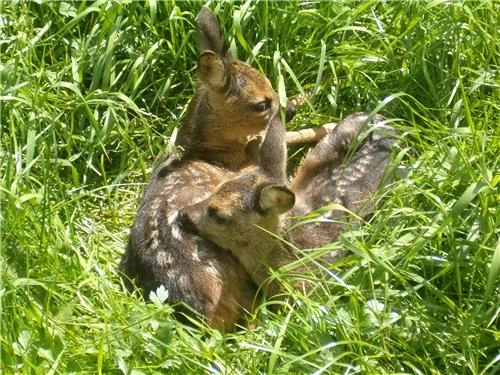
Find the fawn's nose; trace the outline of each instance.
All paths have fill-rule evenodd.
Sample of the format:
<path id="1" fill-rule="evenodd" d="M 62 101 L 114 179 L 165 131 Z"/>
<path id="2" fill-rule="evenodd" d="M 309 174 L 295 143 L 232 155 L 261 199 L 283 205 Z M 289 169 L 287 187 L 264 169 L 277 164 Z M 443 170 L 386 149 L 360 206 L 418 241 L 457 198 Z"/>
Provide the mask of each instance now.
<path id="1" fill-rule="evenodd" d="M 288 99 L 285 111 L 285 118 L 286 122 L 288 122 L 292 120 L 295 117 L 296 113 L 296 108 L 293 102 L 289 100 Z"/>

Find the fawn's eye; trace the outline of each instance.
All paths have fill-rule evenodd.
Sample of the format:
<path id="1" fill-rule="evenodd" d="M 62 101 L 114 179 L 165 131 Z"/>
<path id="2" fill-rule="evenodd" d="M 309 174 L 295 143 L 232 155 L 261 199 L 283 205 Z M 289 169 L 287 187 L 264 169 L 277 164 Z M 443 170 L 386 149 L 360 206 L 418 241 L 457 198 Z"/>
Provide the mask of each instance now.
<path id="1" fill-rule="evenodd" d="M 218 224 L 221 225 L 225 225 L 229 223 L 230 222 L 230 218 L 221 214 L 220 211 L 213 207 L 209 207 L 207 212 L 209 217 L 213 220 Z"/>
<path id="2" fill-rule="evenodd" d="M 264 100 L 255 104 L 254 107 L 255 111 L 260 112 L 264 112 L 270 109 L 271 105 L 271 101 L 267 99 L 265 100 Z"/>

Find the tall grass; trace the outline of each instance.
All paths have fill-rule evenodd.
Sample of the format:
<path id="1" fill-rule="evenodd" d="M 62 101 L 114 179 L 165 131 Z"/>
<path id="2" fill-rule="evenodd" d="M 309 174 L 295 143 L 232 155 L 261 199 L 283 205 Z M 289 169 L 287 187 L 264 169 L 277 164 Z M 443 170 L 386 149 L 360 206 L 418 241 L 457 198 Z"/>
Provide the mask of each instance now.
<path id="1" fill-rule="evenodd" d="M 1 208 L 1 373 L 51 374 L 64 373 L 210 373 L 273 374 L 331 373 L 492 374 L 500 371 L 500 276 L 499 213 L 500 38 L 499 21 L 500 3 L 492 1 L 305 2 L 275 1 L 226 3 L 210 2 L 235 53 L 267 74 L 283 97 L 309 93 L 309 102 L 289 129 L 313 126 L 362 109 L 384 112 L 405 140 L 395 154 L 395 166 L 405 167 L 406 176 L 381 193 L 382 206 L 368 224 L 345 233 L 337 242 L 307 255 L 338 247 L 349 249 L 348 256 L 333 266 L 329 276 L 316 275 L 317 290 L 308 297 L 292 291 L 281 314 L 275 315 L 261 307 L 256 328 L 225 335 L 198 324 L 186 327 L 172 319 L 170 306 L 162 304 L 162 292 L 151 303 L 124 292 L 116 270 L 142 191 L 157 154 L 167 150 L 193 92 L 196 55 L 193 37 L 194 21 L 200 2 L 0 2 Z M 290 151 L 300 156 L 302 148 Z"/>

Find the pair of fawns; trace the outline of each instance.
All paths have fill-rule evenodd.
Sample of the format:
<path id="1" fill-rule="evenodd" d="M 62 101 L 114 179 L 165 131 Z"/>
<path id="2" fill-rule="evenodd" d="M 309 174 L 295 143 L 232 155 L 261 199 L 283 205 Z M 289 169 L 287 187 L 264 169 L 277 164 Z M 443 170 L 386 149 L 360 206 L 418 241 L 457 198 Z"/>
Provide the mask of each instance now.
<path id="1" fill-rule="evenodd" d="M 292 263 L 299 258 L 295 248 L 316 248 L 336 240 L 348 219 L 347 210 L 333 210 L 323 213 L 320 221 L 297 226 L 301 216 L 333 203 L 338 203 L 361 218 L 373 212 L 373 204 L 370 199 L 386 180 L 385 176 L 396 134 L 378 114 L 371 119 L 366 113 L 356 113 L 345 118 L 308 153 L 289 183 L 286 174 L 287 153 L 284 126 L 280 118 L 279 100 L 268 79 L 255 69 L 231 56 L 217 21 L 208 8 L 202 8 L 197 18 L 198 85 L 176 140 L 176 147 L 182 150 L 181 157 L 172 157 L 156 169 L 144 193 L 120 268 L 126 283 L 130 288 L 138 287 L 146 297 L 162 285 L 168 290 L 168 304 L 186 304 L 204 316 L 208 325 L 221 330 L 231 330 L 253 311 L 260 285 L 268 298 L 279 298 L 283 289 L 279 281 L 270 279 L 270 270 Z M 313 287 L 311 282 L 300 281 L 298 276 L 292 285 L 305 291 Z M 325 264 L 333 262 L 343 252 L 331 252 L 320 260 Z M 303 264 L 293 271 L 301 275 L 315 266 Z M 296 113 L 293 104 L 288 103 L 286 112 L 289 119 Z M 180 315 L 187 313 L 180 308 Z"/>

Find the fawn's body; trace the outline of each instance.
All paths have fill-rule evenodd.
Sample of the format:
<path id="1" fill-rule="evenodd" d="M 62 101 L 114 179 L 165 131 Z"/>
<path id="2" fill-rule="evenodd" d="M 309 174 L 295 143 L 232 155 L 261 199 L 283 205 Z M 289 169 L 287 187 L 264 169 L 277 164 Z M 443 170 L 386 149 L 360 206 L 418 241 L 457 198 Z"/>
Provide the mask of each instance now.
<path id="1" fill-rule="evenodd" d="M 238 171 L 254 163 L 256 150 L 271 118 L 275 116 L 279 108 L 278 99 L 268 79 L 253 68 L 234 58 L 227 52 L 220 28 L 211 12 L 203 7 L 197 19 L 198 69 L 198 86 L 178 135 L 176 144 L 183 150 L 180 160 L 169 160 L 156 169 L 146 189 L 131 232 L 127 249 L 120 266 L 128 286 L 130 281 L 143 290 L 146 297 L 162 284 L 169 292 L 168 303 L 184 302 L 205 316 L 208 324 L 216 328 L 229 329 L 242 317 L 245 310 L 251 310 L 256 291 L 255 285 L 243 267 L 231 253 L 218 247 L 213 243 L 195 234 L 185 231 L 179 223 L 178 216 L 179 210 L 205 199 L 218 184 L 233 177 Z"/>

